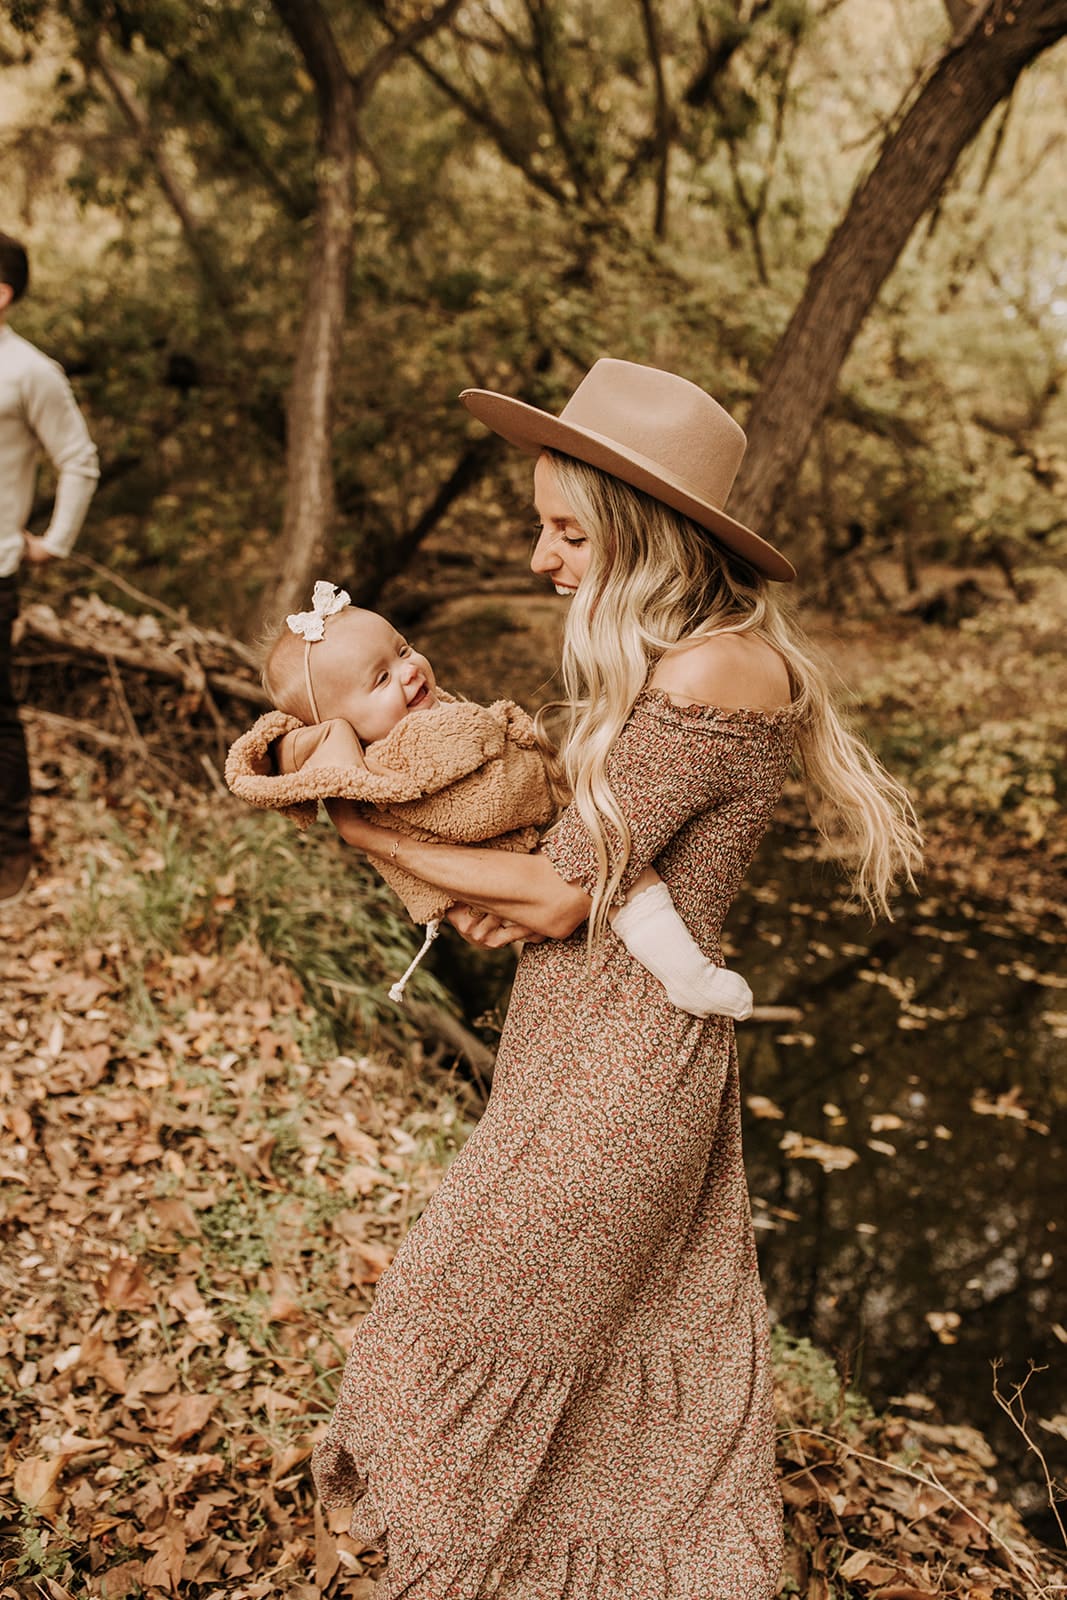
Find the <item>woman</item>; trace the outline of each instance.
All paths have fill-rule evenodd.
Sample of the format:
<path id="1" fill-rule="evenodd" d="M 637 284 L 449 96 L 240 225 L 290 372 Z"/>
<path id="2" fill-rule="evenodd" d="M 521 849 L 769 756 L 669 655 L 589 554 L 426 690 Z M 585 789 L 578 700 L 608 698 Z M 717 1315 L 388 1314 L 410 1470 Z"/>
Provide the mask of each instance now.
<path id="1" fill-rule="evenodd" d="M 329 1433 L 315 1453 L 316 1480 L 328 1504 L 357 1504 L 352 1533 L 370 1543 L 389 1536 L 385 1600 L 763 1600 L 778 1591 L 781 1540 L 767 1330 L 742 1163 L 738 1074 L 730 1020 L 697 1021 L 670 1005 L 605 924 L 608 911 L 653 861 L 696 939 L 719 962 L 721 922 L 774 808 L 796 746 L 821 826 L 849 856 L 857 894 L 881 911 L 895 876 L 910 879 L 919 847 L 906 796 L 840 724 L 768 581 L 794 577 L 786 558 L 723 510 L 745 444 L 743 432 L 702 390 L 669 373 L 608 359 L 595 364 L 559 418 L 486 390 L 463 393 L 469 411 L 537 458 L 534 493 L 541 529 L 532 565 L 570 599 L 562 668 L 568 701 L 557 766 L 574 799 L 534 857 L 419 842 L 362 821 L 341 801 L 330 808 L 345 838 L 468 903 L 451 916 L 464 934 L 488 946 L 535 934 L 522 953 L 487 1111 L 395 1260 L 354 1342 Z"/>

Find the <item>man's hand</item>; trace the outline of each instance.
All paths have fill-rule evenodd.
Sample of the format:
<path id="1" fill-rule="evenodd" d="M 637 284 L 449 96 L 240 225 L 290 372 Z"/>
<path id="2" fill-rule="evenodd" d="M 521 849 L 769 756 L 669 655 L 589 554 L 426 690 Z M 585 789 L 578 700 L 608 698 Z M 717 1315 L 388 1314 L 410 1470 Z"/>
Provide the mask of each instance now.
<path id="1" fill-rule="evenodd" d="M 544 936 L 513 922 L 504 921 L 492 914 L 455 904 L 445 914 L 445 918 L 461 935 L 466 941 L 483 948 L 494 949 L 522 941 L 529 943 L 541 942 Z"/>
<path id="2" fill-rule="evenodd" d="M 24 531 L 23 535 L 24 559 L 31 566 L 46 566 L 55 559 L 53 553 L 46 548 L 44 541 L 41 537 Z"/>

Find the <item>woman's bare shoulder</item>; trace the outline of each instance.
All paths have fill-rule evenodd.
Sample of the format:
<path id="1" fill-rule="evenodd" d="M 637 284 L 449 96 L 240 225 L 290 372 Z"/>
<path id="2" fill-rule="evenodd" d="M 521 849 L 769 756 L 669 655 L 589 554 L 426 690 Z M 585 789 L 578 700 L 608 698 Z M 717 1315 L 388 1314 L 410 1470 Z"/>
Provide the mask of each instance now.
<path id="1" fill-rule="evenodd" d="M 725 709 L 747 708 L 772 711 L 788 705 L 793 697 L 787 664 L 776 650 L 764 640 L 747 635 L 723 633 L 669 650 L 658 662 L 650 680 L 650 687 L 664 691 L 679 705 L 698 703 Z"/>

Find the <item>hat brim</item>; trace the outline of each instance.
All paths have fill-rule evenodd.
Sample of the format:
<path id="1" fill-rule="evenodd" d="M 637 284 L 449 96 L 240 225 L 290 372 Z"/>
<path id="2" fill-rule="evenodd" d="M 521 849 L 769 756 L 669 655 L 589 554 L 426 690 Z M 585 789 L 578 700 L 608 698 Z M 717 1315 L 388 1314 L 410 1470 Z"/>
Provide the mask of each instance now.
<path id="1" fill-rule="evenodd" d="M 577 426 L 529 404 L 491 391 L 467 388 L 458 397 L 469 412 L 498 435 L 530 455 L 548 447 L 607 472 L 678 511 L 712 533 L 727 548 L 744 559 L 764 576 L 779 582 L 793 581 L 797 574 L 791 563 L 765 540 L 709 502 L 693 494 L 679 479 L 645 456 L 621 446 L 593 430 Z"/>

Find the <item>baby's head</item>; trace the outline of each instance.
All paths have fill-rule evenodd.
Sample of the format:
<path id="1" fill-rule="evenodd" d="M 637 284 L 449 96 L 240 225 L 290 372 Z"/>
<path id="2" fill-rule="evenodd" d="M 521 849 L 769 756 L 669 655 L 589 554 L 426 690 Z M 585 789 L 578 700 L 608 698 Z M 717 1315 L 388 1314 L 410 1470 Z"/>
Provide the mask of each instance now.
<path id="1" fill-rule="evenodd" d="M 340 717 L 349 722 L 364 745 L 382 738 L 412 710 L 431 708 L 438 703 L 434 673 L 426 658 L 414 651 L 383 616 L 348 605 L 323 619 L 323 638 L 310 641 L 287 625 L 270 651 L 262 679 L 275 707 L 309 724 Z"/>

